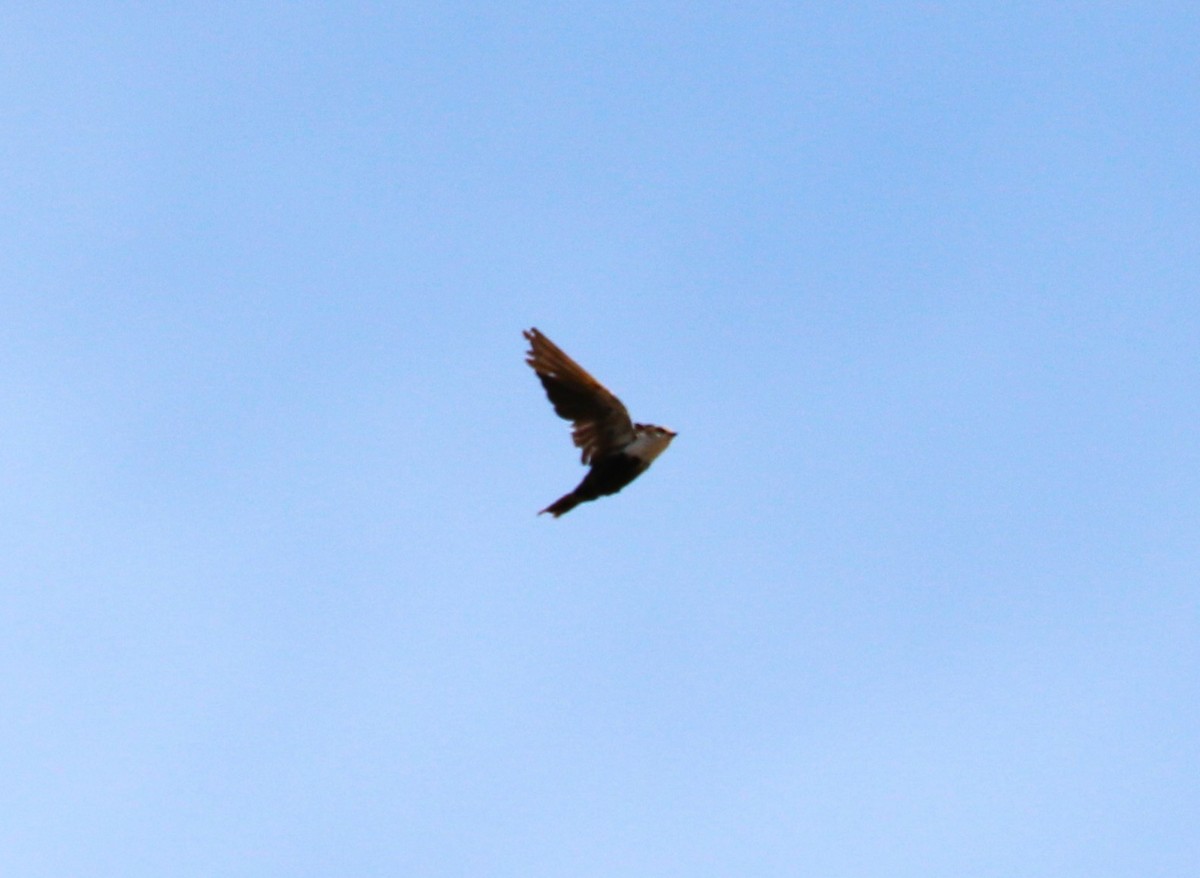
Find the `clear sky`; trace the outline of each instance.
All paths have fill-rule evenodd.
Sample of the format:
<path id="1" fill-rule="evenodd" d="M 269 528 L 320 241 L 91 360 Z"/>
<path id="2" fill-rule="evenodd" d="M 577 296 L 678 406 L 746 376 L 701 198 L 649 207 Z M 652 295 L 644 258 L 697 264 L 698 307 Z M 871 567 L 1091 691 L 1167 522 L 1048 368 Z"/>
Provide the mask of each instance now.
<path id="1" fill-rule="evenodd" d="M 1200 9 L 1196 3 L 930 3 L 883 3 L 8 3 L 0 13 L 0 279 L 0 873 L 14 878 L 300 876 L 1135 878 L 1200 875 Z M 534 515 L 584 474 L 523 356 L 522 328 L 538 326 L 624 399 L 635 418 L 678 429 L 676 444 L 633 487 L 555 521 Z"/>

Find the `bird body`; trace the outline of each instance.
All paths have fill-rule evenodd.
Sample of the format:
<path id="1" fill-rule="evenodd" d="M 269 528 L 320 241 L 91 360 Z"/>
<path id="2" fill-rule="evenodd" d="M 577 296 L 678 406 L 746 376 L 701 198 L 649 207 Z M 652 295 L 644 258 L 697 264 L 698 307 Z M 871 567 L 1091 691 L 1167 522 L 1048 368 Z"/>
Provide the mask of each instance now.
<path id="1" fill-rule="evenodd" d="M 622 402 L 535 328 L 523 333 L 531 345 L 526 360 L 538 376 L 557 414 L 573 423 L 572 437 L 575 445 L 581 449 L 581 461 L 591 468 L 577 487 L 540 512 L 559 517 L 581 503 L 617 493 L 640 475 L 670 444 L 677 433 L 657 425 L 633 423 Z"/>

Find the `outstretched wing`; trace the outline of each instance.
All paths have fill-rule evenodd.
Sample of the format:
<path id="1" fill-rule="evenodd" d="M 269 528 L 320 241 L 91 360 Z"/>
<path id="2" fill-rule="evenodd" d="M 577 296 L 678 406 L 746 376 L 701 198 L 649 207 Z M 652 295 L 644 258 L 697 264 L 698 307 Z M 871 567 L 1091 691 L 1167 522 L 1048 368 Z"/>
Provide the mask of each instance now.
<path id="1" fill-rule="evenodd" d="M 580 448 L 582 461 L 586 465 L 634 440 L 634 426 L 622 402 L 534 327 L 522 334 L 531 343 L 526 362 L 535 370 L 557 414 L 573 423 L 572 437 L 575 445 Z"/>

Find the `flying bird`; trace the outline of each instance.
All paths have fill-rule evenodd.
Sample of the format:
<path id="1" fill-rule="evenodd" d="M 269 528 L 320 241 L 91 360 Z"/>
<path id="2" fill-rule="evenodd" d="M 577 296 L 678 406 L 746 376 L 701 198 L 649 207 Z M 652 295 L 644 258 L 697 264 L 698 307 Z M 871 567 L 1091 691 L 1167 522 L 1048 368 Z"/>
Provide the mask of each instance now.
<path id="1" fill-rule="evenodd" d="M 568 512 L 579 504 L 618 492 L 648 469 L 650 465 L 670 444 L 677 434 L 666 428 L 649 424 L 634 423 L 622 402 L 538 330 L 533 328 L 522 333 L 530 344 L 526 360 L 538 376 L 556 413 L 573 424 L 572 440 L 581 451 L 582 464 L 591 467 L 580 485 L 538 513 L 550 513 L 556 518 Z"/>

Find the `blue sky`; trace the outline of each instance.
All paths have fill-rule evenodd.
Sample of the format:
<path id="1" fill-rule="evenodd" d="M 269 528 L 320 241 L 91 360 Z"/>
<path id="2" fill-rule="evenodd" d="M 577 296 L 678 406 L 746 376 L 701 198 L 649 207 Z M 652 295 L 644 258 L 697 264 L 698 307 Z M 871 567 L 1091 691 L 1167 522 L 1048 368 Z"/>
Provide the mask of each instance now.
<path id="1" fill-rule="evenodd" d="M 0 585 L 0 871 L 19 876 L 952 876 L 1182 876 L 1200 869 L 1200 479 L 1197 475 L 1200 306 L 1200 13 L 1193 3 L 180 4 L 9 4 L 0 15 L 0 111 L 4 115 L 0 327 Z M 582 477 L 576 454 L 523 360 L 522 329 L 536 324 L 623 398 L 635 417 L 678 429 L 677 442 L 631 489 L 554 521 L 533 515 Z"/>

